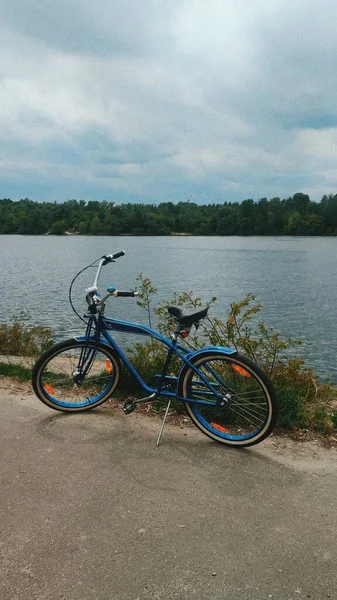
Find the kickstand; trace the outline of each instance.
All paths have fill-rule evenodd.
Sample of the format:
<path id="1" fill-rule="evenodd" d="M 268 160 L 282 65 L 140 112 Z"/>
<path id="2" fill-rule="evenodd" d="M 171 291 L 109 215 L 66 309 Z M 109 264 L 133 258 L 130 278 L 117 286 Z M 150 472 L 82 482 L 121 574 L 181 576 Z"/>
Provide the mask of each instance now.
<path id="1" fill-rule="evenodd" d="M 164 416 L 162 422 L 159 434 L 156 443 L 157 447 L 159 447 L 161 440 L 161 439 L 165 424 L 168 414 L 171 403 L 171 399 L 170 399 L 167 405 Z"/>

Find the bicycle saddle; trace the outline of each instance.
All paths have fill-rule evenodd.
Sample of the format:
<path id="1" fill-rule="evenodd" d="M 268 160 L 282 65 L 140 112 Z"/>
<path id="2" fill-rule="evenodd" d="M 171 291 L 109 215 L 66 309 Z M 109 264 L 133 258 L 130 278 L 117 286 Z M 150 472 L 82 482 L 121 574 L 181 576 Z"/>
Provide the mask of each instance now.
<path id="1" fill-rule="evenodd" d="M 169 306 L 167 309 L 170 314 L 176 319 L 177 319 L 180 325 L 186 327 L 190 327 L 195 323 L 206 317 L 209 308 L 186 309 L 182 309 L 178 307 L 173 306 Z"/>

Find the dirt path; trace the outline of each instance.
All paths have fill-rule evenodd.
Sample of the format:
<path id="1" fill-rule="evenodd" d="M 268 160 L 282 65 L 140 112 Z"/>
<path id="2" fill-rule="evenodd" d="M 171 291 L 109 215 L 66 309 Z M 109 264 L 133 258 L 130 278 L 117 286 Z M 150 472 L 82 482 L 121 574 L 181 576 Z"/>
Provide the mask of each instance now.
<path id="1" fill-rule="evenodd" d="M 126 417 L 118 407 L 104 406 L 92 412 L 74 415 L 53 412 L 31 395 L 28 386 L 0 390 L 0 479 L 0 597 L 13 600 L 216 600 L 239 598 L 243 600 L 294 600 L 336 598 L 337 585 L 335 568 L 337 517 L 337 450 L 324 448 L 316 442 L 300 443 L 273 436 L 255 448 L 240 451 L 224 448 L 212 442 L 188 424 L 167 425 L 161 448 L 154 446 L 160 421 L 135 413 Z"/>

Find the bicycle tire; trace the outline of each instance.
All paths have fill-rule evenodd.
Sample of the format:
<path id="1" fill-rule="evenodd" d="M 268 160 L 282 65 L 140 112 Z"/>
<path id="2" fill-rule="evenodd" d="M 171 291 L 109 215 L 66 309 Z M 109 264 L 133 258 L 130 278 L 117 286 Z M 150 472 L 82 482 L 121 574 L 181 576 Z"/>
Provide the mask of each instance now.
<path id="1" fill-rule="evenodd" d="M 113 349 L 103 343 L 98 345 L 94 342 L 78 341 L 73 338 L 54 345 L 42 354 L 34 366 L 32 377 L 32 385 L 35 393 L 41 402 L 54 409 L 64 412 L 80 412 L 95 408 L 105 402 L 114 392 L 118 384 L 120 376 L 120 362 Z M 84 375 L 77 368 L 79 357 L 82 352 L 87 352 L 87 361 L 82 372 L 87 371 Z"/>
<path id="2" fill-rule="evenodd" d="M 213 351 L 189 359 L 203 374 L 211 384 L 216 393 L 209 389 L 188 364 L 184 366 L 179 376 L 178 387 L 178 393 L 181 398 L 189 398 L 192 402 L 184 402 L 187 413 L 195 425 L 206 435 L 216 441 L 229 446 L 240 447 L 248 447 L 261 442 L 271 434 L 277 422 L 278 404 L 275 390 L 270 380 L 260 367 L 250 359 L 238 353 L 228 355 Z M 216 394 L 222 395 L 223 406 L 217 400 Z M 236 391 L 234 385 L 238 386 Z M 209 403 L 204 405 L 203 401 Z"/>

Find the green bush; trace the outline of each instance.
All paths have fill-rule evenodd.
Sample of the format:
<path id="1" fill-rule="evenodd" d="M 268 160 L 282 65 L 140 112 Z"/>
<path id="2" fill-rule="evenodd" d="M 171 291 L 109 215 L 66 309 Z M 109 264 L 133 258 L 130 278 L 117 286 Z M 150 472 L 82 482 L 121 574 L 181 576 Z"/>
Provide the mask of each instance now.
<path id="1" fill-rule="evenodd" d="M 53 344 L 53 333 L 51 329 L 43 326 L 30 326 L 27 322 L 29 319 L 29 315 L 22 311 L 19 315 L 13 316 L 9 324 L 0 324 L 0 355 L 29 356 L 37 356 Z"/>
<path id="2" fill-rule="evenodd" d="M 255 361 L 270 377 L 277 391 L 280 408 L 278 426 L 285 429 L 304 428 L 327 432 L 337 428 L 337 412 L 332 408 L 336 406 L 337 396 L 336 388 L 328 382 L 323 382 L 313 370 L 305 365 L 305 361 L 293 356 L 295 349 L 304 342 L 290 338 L 283 339 L 280 333 L 258 318 L 263 306 L 256 302 L 256 297 L 250 294 L 239 302 L 231 304 L 225 320 L 208 316 L 201 322 L 199 330 L 191 335 L 183 343 L 193 350 L 209 344 L 232 347 Z M 153 310 L 159 331 L 168 337 L 175 327 L 174 320 L 167 311 L 167 306 L 174 305 L 189 308 L 203 306 L 202 300 L 191 292 L 175 293 L 172 298 L 157 305 Z M 135 345 L 131 353 L 131 359 L 137 368 L 143 368 L 150 376 L 160 371 L 166 352 L 165 346 L 153 340 L 144 344 Z M 150 325 L 152 297 L 158 292 L 152 285 L 149 279 L 140 274 L 138 278 L 140 285 L 139 291 L 140 297 L 138 303 L 147 310 Z M 181 364 L 176 358 L 172 363 L 171 375 L 177 375 Z M 216 297 L 212 297 L 207 304 L 208 308 L 216 303 Z"/>
<path id="3" fill-rule="evenodd" d="M 285 429 L 290 429 L 297 427 L 304 429 L 309 428 L 309 418 L 306 412 L 298 390 L 291 387 L 278 388 L 279 413 L 278 422 L 278 426 Z"/>

